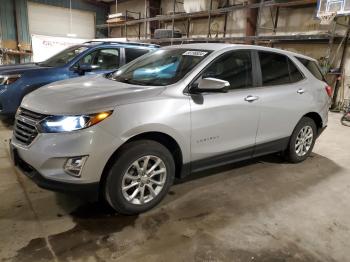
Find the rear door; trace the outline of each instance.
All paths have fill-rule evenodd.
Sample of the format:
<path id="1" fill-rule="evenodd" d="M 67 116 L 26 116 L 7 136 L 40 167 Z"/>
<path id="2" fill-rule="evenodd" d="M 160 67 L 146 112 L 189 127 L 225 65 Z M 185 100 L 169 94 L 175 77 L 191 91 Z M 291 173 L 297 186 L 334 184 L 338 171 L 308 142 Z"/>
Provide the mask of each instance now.
<path id="1" fill-rule="evenodd" d="M 303 115 L 307 112 L 307 108 L 310 106 L 312 99 L 307 86 L 307 81 L 292 59 L 285 55 L 278 52 L 256 51 L 261 72 L 260 87 L 255 94 L 260 97 L 257 103 L 259 108 L 260 116 L 260 120 L 256 140 L 256 147 L 255 156 L 266 153 L 269 151 L 273 152 L 284 148 L 294 128 Z"/>

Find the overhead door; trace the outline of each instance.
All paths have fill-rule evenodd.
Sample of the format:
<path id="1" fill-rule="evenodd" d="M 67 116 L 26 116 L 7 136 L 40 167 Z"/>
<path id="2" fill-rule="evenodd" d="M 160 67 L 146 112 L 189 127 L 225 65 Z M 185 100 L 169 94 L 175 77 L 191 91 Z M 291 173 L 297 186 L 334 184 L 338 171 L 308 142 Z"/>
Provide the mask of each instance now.
<path id="1" fill-rule="evenodd" d="M 66 37 L 70 33 L 75 34 L 79 38 L 95 38 L 95 12 L 83 11 L 72 9 L 72 15 L 70 15 L 69 8 L 65 8 L 31 2 L 28 2 L 28 14 L 30 34 L 35 34 L 51 36 L 61 36 Z M 72 17 L 72 24 L 70 21 L 70 17 Z"/>

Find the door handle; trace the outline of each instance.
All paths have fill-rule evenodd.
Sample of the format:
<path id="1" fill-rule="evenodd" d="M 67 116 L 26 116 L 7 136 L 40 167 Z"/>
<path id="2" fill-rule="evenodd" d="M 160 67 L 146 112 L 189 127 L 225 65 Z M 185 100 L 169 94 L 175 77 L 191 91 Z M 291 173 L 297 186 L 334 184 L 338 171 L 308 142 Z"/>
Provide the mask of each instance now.
<path id="1" fill-rule="evenodd" d="M 305 90 L 301 88 L 297 90 L 298 95 L 299 94 L 301 94 L 305 93 Z"/>
<path id="2" fill-rule="evenodd" d="M 248 96 L 243 99 L 248 102 L 252 102 L 259 99 L 259 97 L 257 96 L 248 95 Z"/>

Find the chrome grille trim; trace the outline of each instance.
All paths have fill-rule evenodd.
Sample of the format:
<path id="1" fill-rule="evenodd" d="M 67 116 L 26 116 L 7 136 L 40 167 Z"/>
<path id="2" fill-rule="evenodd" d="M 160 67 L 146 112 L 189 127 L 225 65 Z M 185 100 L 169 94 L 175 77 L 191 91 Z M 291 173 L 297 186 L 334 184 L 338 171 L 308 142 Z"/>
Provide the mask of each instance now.
<path id="1" fill-rule="evenodd" d="M 16 115 L 14 128 L 14 132 L 13 132 L 15 140 L 19 143 L 25 146 L 29 146 L 34 140 L 37 136 L 38 135 L 38 131 L 36 127 L 39 122 L 46 117 L 48 116 L 43 114 L 38 113 L 22 108 L 20 108 L 17 113 Z"/>

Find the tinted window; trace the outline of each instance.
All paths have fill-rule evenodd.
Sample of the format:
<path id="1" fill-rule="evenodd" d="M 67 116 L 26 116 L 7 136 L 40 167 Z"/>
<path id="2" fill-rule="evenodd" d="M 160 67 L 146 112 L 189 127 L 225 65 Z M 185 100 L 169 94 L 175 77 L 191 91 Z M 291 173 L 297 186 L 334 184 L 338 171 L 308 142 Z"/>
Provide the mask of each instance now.
<path id="1" fill-rule="evenodd" d="M 94 51 L 83 57 L 79 62 L 80 66 L 82 64 L 87 64 L 91 65 L 97 70 L 102 70 L 117 69 L 119 66 L 119 49 L 100 49 L 95 51 Z"/>
<path id="2" fill-rule="evenodd" d="M 262 78 L 263 85 L 269 86 L 270 85 L 280 85 L 290 83 L 289 69 L 287 57 L 285 55 L 281 55 L 276 53 L 266 52 L 259 52 L 260 64 L 261 64 Z"/>
<path id="3" fill-rule="evenodd" d="M 126 63 L 128 63 L 142 55 L 143 55 L 150 51 L 146 49 L 127 48 L 125 48 L 125 53 L 126 59 L 125 57 Z"/>
<path id="4" fill-rule="evenodd" d="M 300 71 L 296 65 L 286 56 L 281 54 L 270 52 L 259 52 L 260 64 L 261 64 L 262 78 L 263 85 L 267 86 L 276 85 L 280 85 L 298 82 L 304 78 L 303 74 Z"/>
<path id="5" fill-rule="evenodd" d="M 320 69 L 315 61 L 312 61 L 307 59 L 296 57 L 314 76 L 318 79 L 322 81 L 325 81 L 324 78 L 323 74 L 322 74 Z"/>
<path id="6" fill-rule="evenodd" d="M 287 57 L 288 61 L 289 68 L 290 74 L 290 80 L 292 83 L 297 82 L 303 79 L 304 78 L 303 74 L 302 74 L 294 63 L 288 58 Z"/>
<path id="7" fill-rule="evenodd" d="M 248 87 L 252 87 L 252 73 L 251 52 L 248 50 L 237 51 L 231 52 L 220 57 L 209 66 L 204 72 L 202 76 L 203 78 L 210 77 L 228 81 L 230 84 L 230 89 L 244 88 Z"/>

